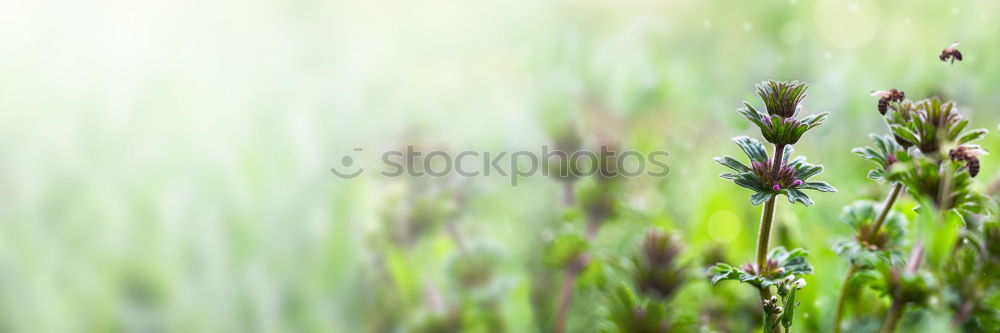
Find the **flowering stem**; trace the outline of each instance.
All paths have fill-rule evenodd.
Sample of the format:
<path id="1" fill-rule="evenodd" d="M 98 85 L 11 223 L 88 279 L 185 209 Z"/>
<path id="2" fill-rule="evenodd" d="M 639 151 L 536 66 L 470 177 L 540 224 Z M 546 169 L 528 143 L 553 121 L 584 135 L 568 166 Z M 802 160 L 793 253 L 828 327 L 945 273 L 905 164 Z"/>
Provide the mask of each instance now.
<path id="1" fill-rule="evenodd" d="M 763 274 L 763 271 L 766 267 L 767 255 L 769 244 L 770 233 L 774 214 L 776 200 L 776 196 L 772 196 L 764 205 L 762 215 L 757 244 L 756 265 L 755 270 L 756 268 L 758 274 Z"/>
<path id="2" fill-rule="evenodd" d="M 884 204 L 880 213 L 877 217 L 871 230 L 868 236 L 869 237 L 868 241 L 871 241 L 877 238 L 877 235 L 880 229 L 883 225 L 891 209 L 895 202 L 903 187 L 902 183 L 898 183 L 894 185 L 892 190 L 888 196 Z"/>
<path id="3" fill-rule="evenodd" d="M 763 208 L 757 243 L 756 264 L 757 274 L 763 275 L 766 267 L 769 243 L 774 214 L 777 195 L 770 198 L 765 204 Z M 781 170 L 784 150 L 784 145 L 774 145 L 774 159 L 772 165 L 772 171 L 776 174 Z M 761 302 L 771 297 L 770 287 L 760 288 Z"/>
<path id="4" fill-rule="evenodd" d="M 768 200 L 763 208 L 761 222 L 758 235 L 756 259 L 757 269 L 758 273 L 762 273 L 766 266 L 767 254 L 769 245 L 770 233 L 774 215 L 775 205 L 777 194 Z M 774 160 L 772 164 L 773 172 L 777 173 L 781 169 L 782 165 L 784 145 L 775 145 Z"/>
<path id="5" fill-rule="evenodd" d="M 885 221 L 903 187 L 902 183 L 898 183 L 893 186 L 891 191 L 888 195 L 884 204 L 880 212 L 875 221 L 868 237 L 868 242 L 876 239 L 878 233 Z M 857 270 L 857 266 L 852 263 L 843 283 L 835 310 L 833 327 L 834 333 L 840 333 L 843 310 L 848 292 L 849 288 L 849 282 L 851 277 Z"/>

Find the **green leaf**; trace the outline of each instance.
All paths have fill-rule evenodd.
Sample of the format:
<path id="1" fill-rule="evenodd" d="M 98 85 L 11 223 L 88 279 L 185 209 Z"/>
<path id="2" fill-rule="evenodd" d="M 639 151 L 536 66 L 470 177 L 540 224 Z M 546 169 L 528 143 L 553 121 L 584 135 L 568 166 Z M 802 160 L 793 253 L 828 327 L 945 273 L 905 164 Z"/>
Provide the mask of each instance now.
<path id="1" fill-rule="evenodd" d="M 760 192 L 769 190 L 764 188 L 757 176 L 751 173 L 740 173 L 734 181 L 738 185 L 750 189 L 756 192 Z"/>
<path id="2" fill-rule="evenodd" d="M 789 332 L 794 318 L 794 309 L 799 305 L 796 302 L 796 293 L 798 288 L 792 287 L 791 290 L 785 298 L 784 296 L 784 310 L 780 318 L 782 326 L 784 327 L 786 333 Z"/>
<path id="3" fill-rule="evenodd" d="M 890 128 L 893 133 L 903 139 L 912 143 L 916 144 L 922 142 L 918 138 L 916 133 L 909 129 L 901 125 L 895 124 L 891 124 Z"/>
<path id="4" fill-rule="evenodd" d="M 963 144 L 974 141 L 979 140 L 989 132 L 985 129 L 981 128 L 980 129 L 972 130 L 965 133 L 958 139 L 958 144 Z"/>
<path id="5" fill-rule="evenodd" d="M 739 280 L 742 271 L 730 265 L 723 263 L 717 263 L 709 269 L 710 281 L 713 286 L 719 282 L 725 280 Z"/>
<path id="6" fill-rule="evenodd" d="M 765 147 L 758 141 L 746 136 L 739 136 L 732 139 L 736 143 L 737 143 L 752 161 L 763 162 L 767 161 L 769 159 Z"/>
<path id="7" fill-rule="evenodd" d="M 771 199 L 775 194 L 774 194 L 770 192 L 755 192 L 755 193 L 751 195 L 750 200 L 753 206 L 759 205 L 760 204 Z"/>
<path id="8" fill-rule="evenodd" d="M 796 169 L 796 177 L 801 180 L 805 181 L 814 176 L 823 172 L 823 167 L 819 165 L 813 165 L 805 162 L 805 158 L 802 158 L 801 162 L 796 165 L 792 167 Z"/>
<path id="9" fill-rule="evenodd" d="M 784 190 L 791 203 L 799 202 L 806 206 L 809 206 L 813 204 L 813 202 L 809 196 L 803 192 L 797 189 L 788 189 Z"/>
<path id="10" fill-rule="evenodd" d="M 806 182 L 796 188 L 799 189 L 808 189 L 815 190 L 823 192 L 837 192 L 836 188 L 825 182 L 821 181 L 816 181 L 812 182 Z"/>
<path id="11" fill-rule="evenodd" d="M 751 168 L 745 164 L 741 162 L 730 156 L 724 156 L 718 157 L 712 159 L 718 163 L 728 167 L 738 172 L 747 172 L 751 170 Z"/>
<path id="12" fill-rule="evenodd" d="M 949 131 L 948 136 L 954 138 L 954 137 L 958 137 L 962 130 L 966 127 L 970 120 L 964 119 L 955 124 Z"/>

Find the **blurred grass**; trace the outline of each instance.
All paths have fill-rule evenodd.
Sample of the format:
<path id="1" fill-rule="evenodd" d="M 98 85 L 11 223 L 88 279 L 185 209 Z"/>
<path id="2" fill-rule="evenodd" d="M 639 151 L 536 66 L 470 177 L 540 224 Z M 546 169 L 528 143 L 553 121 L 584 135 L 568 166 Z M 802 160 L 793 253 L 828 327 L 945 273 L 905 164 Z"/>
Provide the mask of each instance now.
<path id="1" fill-rule="evenodd" d="M 988 1 L 639 1 L 333 1 L 104 1 L 95 2 L 15 1 L 0 4 L 0 193 L 0 331 L 157 331 L 353 331 L 371 326 L 380 316 L 357 305 L 392 286 L 364 283 L 362 271 L 384 250 L 370 243 L 395 181 L 368 176 L 345 182 L 326 171 L 354 147 L 366 148 L 365 165 L 374 168 L 374 153 L 417 140 L 450 149 L 506 150 L 533 149 L 549 142 L 545 129 L 572 121 L 590 133 L 614 133 L 630 148 L 670 151 L 671 175 L 663 179 L 636 179 L 626 199 L 641 214 L 603 230 L 596 246 L 610 253 L 625 252 L 650 224 L 681 232 L 692 264 L 717 245 L 732 263 L 751 259 L 759 210 L 748 205 L 747 193 L 720 179 L 711 156 L 739 153 L 728 138 L 743 134 L 757 136 L 734 111 L 742 99 L 757 103 L 750 89 L 763 79 L 803 80 L 814 84 L 804 112 L 831 111 L 830 121 L 795 147 L 827 169 L 825 176 L 841 193 L 817 195 L 815 208 L 778 203 L 777 245 L 806 246 L 818 271 L 802 294 L 801 330 L 824 331 L 846 265 L 828 249 L 831 241 L 849 230 L 836 219 L 842 206 L 859 198 L 880 198 L 885 191 L 865 179 L 866 162 L 849 154 L 849 148 L 867 143 L 868 132 L 884 132 L 868 90 L 899 87 L 912 99 L 935 94 L 956 100 L 977 126 L 996 129 L 1000 79 L 997 13 L 1000 3 Z M 473 179 L 468 212 L 459 223 L 462 232 L 476 243 L 496 244 L 504 253 L 497 267 L 511 284 L 501 307 L 510 331 L 523 332 L 537 328 L 529 304 L 530 264 L 541 237 L 560 221 L 559 186 L 548 179 L 532 178 L 513 188 L 502 178 Z M 418 302 L 424 285 L 448 285 L 443 268 L 455 245 L 445 235 L 434 235 L 399 255 L 408 277 L 409 302 Z M 711 292 L 751 301 L 751 291 L 731 285 L 714 292 L 695 278 L 676 299 L 679 313 L 696 316 L 701 305 L 719 301 Z M 967 60 L 950 67 L 937 61 L 938 51 L 957 39 Z M 996 168 L 986 156 L 980 181 L 994 178 Z M 583 305 L 574 308 L 574 320 L 595 320 Z M 991 134 L 983 145 L 996 152 L 1000 142 Z"/>

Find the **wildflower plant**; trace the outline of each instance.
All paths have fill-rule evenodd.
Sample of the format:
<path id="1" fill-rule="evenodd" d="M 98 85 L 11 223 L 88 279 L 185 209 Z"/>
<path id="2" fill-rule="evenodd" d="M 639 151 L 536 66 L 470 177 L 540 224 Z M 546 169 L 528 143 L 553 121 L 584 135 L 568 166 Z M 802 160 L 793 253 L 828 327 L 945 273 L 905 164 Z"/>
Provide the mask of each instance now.
<path id="1" fill-rule="evenodd" d="M 902 162 L 909 162 L 913 159 L 905 145 L 899 142 L 910 143 L 899 140 L 898 136 L 880 136 L 873 133 L 870 137 L 875 147 L 867 146 L 853 149 L 852 152 L 875 163 L 876 167 L 868 172 L 868 178 L 877 181 L 887 181 L 891 187 L 884 203 L 880 205 L 870 201 L 857 201 L 843 209 L 841 220 L 849 225 L 854 231 L 853 237 L 836 241 L 833 246 L 834 251 L 849 262 L 849 266 L 834 312 L 834 332 L 840 333 L 846 297 L 855 287 L 855 273 L 870 271 L 882 263 L 889 263 L 893 265 L 901 265 L 903 261 L 905 240 L 905 227 L 908 222 L 902 214 L 893 211 L 892 208 L 905 186 L 897 177 L 889 177 L 890 172 L 899 169 L 898 165 Z M 899 110 L 899 104 L 892 106 Z"/>
<path id="2" fill-rule="evenodd" d="M 822 166 L 807 163 L 805 157 L 790 158 L 793 153 L 792 146 L 808 131 L 822 124 L 828 114 L 822 113 L 797 119 L 802 109 L 802 102 L 807 95 L 808 85 L 797 81 L 790 82 L 766 81 L 756 85 L 756 92 L 764 104 L 766 113 L 759 111 L 747 102 L 738 112 L 759 128 L 763 137 L 773 145 L 773 157 L 768 155 L 766 148 L 759 141 L 743 136 L 733 139 L 749 158 L 748 164 L 729 156 L 717 157 L 715 161 L 733 170 L 720 176 L 752 191 L 750 201 L 754 206 L 764 203 L 757 245 L 756 261 L 739 267 L 723 263 L 717 264 L 709 269 L 710 279 L 713 285 L 725 280 L 735 280 L 749 284 L 759 289 L 761 297 L 761 308 L 764 313 L 764 332 L 776 332 L 781 325 L 787 331 L 791 325 L 797 303 L 795 299 L 795 292 L 805 284 L 789 290 L 789 279 L 799 275 L 812 274 L 813 269 L 806 259 L 808 252 L 802 249 L 785 250 L 782 246 L 769 251 L 770 230 L 772 226 L 777 195 L 785 195 L 793 205 L 796 201 L 806 206 L 813 204 L 812 199 L 802 190 L 813 190 L 823 192 L 836 192 L 835 188 L 826 182 L 809 180 L 823 171 Z M 772 294 L 771 287 L 777 287 L 779 299 Z"/>
<path id="3" fill-rule="evenodd" d="M 964 218 L 972 214 L 982 212 L 987 199 L 983 195 L 972 189 L 972 178 L 968 171 L 963 169 L 963 164 L 947 160 L 940 161 L 924 158 L 907 158 L 905 163 L 891 173 L 890 177 L 905 185 L 909 193 L 915 197 L 928 199 L 940 211 L 952 211 Z"/>
<path id="4" fill-rule="evenodd" d="M 632 257 L 632 262 L 634 269 L 632 273 L 634 282 L 638 289 L 652 298 L 660 300 L 669 300 L 683 284 L 687 277 L 685 267 L 677 262 L 682 249 L 677 239 L 673 236 L 657 230 L 650 230 L 646 235 L 639 252 Z"/>
<path id="5" fill-rule="evenodd" d="M 995 219 L 990 210 L 989 199 L 973 189 L 973 178 L 979 171 L 979 159 L 975 156 L 983 151 L 970 143 L 983 138 L 988 132 L 984 129 L 966 130 L 970 122 L 959 113 L 954 102 L 931 98 L 914 102 L 901 99 L 888 104 L 889 112 L 880 112 L 892 135 L 870 135 L 874 145 L 853 149 L 854 153 L 877 164 L 868 174 L 869 178 L 886 183 L 891 187 L 886 199 L 881 205 L 870 201 L 859 201 L 845 207 L 841 218 L 854 229 L 854 237 L 834 243 L 834 250 L 850 263 L 834 313 L 833 332 L 840 332 L 846 297 L 858 286 L 870 287 L 892 301 L 881 326 L 880 332 L 895 332 L 904 311 L 935 306 L 930 300 L 938 295 L 955 311 L 954 325 L 969 328 L 973 331 L 987 331 L 1000 327 L 1000 311 L 992 310 L 987 293 L 999 294 L 989 273 L 988 256 L 983 240 L 988 229 L 979 227 L 981 219 Z M 920 206 L 920 228 L 923 234 L 909 250 L 909 257 L 904 256 L 908 244 L 906 232 L 907 218 L 891 209 L 904 189 Z M 920 266 L 925 253 L 929 251 L 926 265 Z"/>
<path id="6" fill-rule="evenodd" d="M 894 265 L 901 265 L 905 260 L 906 229 L 908 221 L 903 214 L 887 209 L 888 215 L 882 220 L 884 224 L 876 230 L 876 224 L 884 207 L 872 201 L 862 200 L 845 207 L 840 217 L 842 221 L 850 226 L 855 232 L 854 237 L 835 242 L 833 247 L 835 252 L 855 266 L 866 268 L 873 268 L 876 262 L 886 261 Z"/>
<path id="7" fill-rule="evenodd" d="M 941 102 L 937 97 L 916 102 L 905 101 L 892 107 L 890 112 L 885 115 L 885 120 L 893 134 L 902 146 L 906 147 L 915 146 L 924 154 L 930 154 L 939 152 L 942 145 L 960 145 L 980 139 L 987 134 L 987 130 L 982 128 L 967 131 L 963 131 L 970 121 L 960 115 L 955 102 Z"/>
<path id="8" fill-rule="evenodd" d="M 677 237 L 656 229 L 651 229 L 646 234 L 638 250 L 630 259 L 625 273 L 631 283 L 622 283 L 612 291 L 607 304 L 607 312 L 604 331 L 613 332 L 669 332 L 680 329 L 683 325 L 674 321 L 668 305 L 687 279 L 686 265 L 681 264 L 679 259 L 682 249 Z"/>

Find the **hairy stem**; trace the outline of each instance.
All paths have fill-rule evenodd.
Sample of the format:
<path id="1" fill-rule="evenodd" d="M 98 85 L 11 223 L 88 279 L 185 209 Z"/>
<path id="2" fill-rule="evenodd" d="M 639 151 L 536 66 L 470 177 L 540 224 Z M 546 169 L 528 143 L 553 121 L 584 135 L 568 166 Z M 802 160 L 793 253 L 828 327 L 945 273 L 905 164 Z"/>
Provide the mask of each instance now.
<path id="1" fill-rule="evenodd" d="M 763 208 L 757 243 L 756 264 L 757 274 L 763 275 L 764 271 L 767 266 L 767 256 L 769 248 L 769 243 L 773 221 L 777 195 L 770 198 L 765 204 Z M 784 149 L 784 145 L 774 145 L 774 157 L 772 165 L 772 172 L 778 173 L 782 166 Z M 760 288 L 761 302 L 771 297 L 770 288 Z"/>
<path id="2" fill-rule="evenodd" d="M 770 233 L 773 220 L 777 194 L 768 200 L 763 208 L 761 221 L 759 231 L 757 245 L 756 261 L 758 274 L 763 273 L 766 263 L 770 237 Z M 774 152 L 774 159 L 772 165 L 772 172 L 777 173 L 781 168 L 781 163 L 783 159 L 783 155 L 784 145 L 775 145 Z"/>
<path id="3" fill-rule="evenodd" d="M 776 196 L 772 196 L 764 205 L 762 215 L 757 242 L 756 263 L 756 269 L 758 274 L 763 274 L 766 267 L 767 256 L 770 236 L 776 201 Z"/>
<path id="4" fill-rule="evenodd" d="M 887 197 L 882 209 L 874 222 L 874 224 L 868 236 L 868 241 L 872 241 L 877 238 L 877 235 L 891 211 L 891 209 L 904 186 L 900 183 L 896 183 L 893 187 L 891 191 Z"/>

